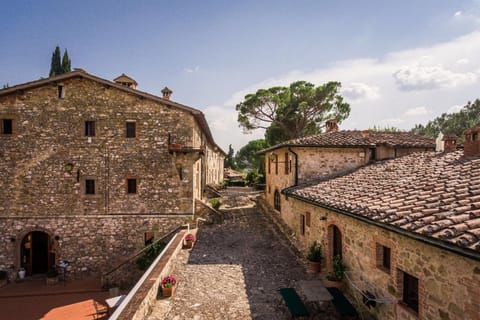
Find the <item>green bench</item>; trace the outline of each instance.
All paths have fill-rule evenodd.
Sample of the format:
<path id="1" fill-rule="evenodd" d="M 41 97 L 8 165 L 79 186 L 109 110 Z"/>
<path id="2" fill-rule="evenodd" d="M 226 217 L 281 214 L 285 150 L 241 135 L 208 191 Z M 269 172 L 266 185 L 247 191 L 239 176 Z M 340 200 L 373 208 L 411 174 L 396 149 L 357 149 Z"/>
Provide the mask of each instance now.
<path id="1" fill-rule="evenodd" d="M 293 318 L 294 317 L 304 317 L 309 315 L 309 314 L 303 302 L 297 293 L 294 288 L 282 288 L 279 290 Z"/>
<path id="2" fill-rule="evenodd" d="M 358 313 L 354 307 L 347 299 L 339 289 L 334 287 L 327 287 L 326 289 L 328 290 L 333 297 L 333 298 L 332 302 L 335 307 L 337 311 L 342 317 L 344 316 L 354 318 L 358 317 Z"/>

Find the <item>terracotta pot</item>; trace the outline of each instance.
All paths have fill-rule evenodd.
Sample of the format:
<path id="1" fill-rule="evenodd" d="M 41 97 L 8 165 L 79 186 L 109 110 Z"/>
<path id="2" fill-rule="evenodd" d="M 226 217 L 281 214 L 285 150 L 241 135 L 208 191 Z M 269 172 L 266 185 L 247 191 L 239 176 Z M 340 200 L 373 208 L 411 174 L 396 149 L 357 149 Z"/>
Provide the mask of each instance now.
<path id="1" fill-rule="evenodd" d="M 58 277 L 47 277 L 46 280 L 47 285 L 52 285 L 58 283 Z"/>
<path id="2" fill-rule="evenodd" d="M 185 243 L 184 248 L 189 249 L 191 249 L 193 246 L 193 241 L 185 241 Z"/>
<path id="3" fill-rule="evenodd" d="M 321 270 L 321 262 L 308 261 L 309 269 L 314 273 L 319 273 Z"/>
<path id="4" fill-rule="evenodd" d="M 168 288 L 162 287 L 162 296 L 165 297 L 170 297 L 174 294 L 175 288 L 175 286 Z"/>

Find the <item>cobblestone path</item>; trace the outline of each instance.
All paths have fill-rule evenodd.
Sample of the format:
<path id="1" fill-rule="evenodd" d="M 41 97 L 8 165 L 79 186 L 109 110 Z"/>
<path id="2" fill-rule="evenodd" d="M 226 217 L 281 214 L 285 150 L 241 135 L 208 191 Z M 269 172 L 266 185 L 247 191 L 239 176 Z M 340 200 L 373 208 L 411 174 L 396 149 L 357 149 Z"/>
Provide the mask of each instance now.
<path id="1" fill-rule="evenodd" d="M 173 273 L 179 281 L 175 295 L 167 299 L 160 298 L 155 305 L 148 320 L 172 319 L 176 320 L 185 319 L 203 320 L 218 319 L 290 319 L 290 314 L 277 290 L 282 287 L 294 287 L 295 282 L 310 277 L 286 244 L 286 240 L 276 233 L 263 215 L 254 207 L 254 203 L 248 199 L 248 195 L 228 191 L 223 202 L 225 208 L 232 208 L 225 210 L 225 220 L 223 224 L 201 227 L 198 232 L 198 240 L 192 250 L 182 250 L 175 262 Z"/>

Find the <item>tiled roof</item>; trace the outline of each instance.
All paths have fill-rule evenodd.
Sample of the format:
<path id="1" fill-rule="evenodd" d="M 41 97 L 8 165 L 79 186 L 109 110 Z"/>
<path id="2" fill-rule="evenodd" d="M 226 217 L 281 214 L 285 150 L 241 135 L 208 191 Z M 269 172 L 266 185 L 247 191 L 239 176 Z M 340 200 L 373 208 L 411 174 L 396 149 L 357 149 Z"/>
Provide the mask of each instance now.
<path id="1" fill-rule="evenodd" d="M 386 144 L 397 147 L 420 147 L 435 148 L 435 139 L 414 134 L 409 132 L 388 132 L 351 130 L 345 130 L 343 131 L 336 131 L 313 135 L 287 141 L 276 145 L 262 151 L 264 152 L 287 146 L 304 146 L 327 147 L 374 147 L 379 144 Z"/>
<path id="2" fill-rule="evenodd" d="M 329 180 L 324 180 L 312 185 L 292 187 L 284 190 L 285 193 L 318 205 L 350 213 L 356 216 L 405 231 L 409 234 L 440 242 L 480 253 L 480 158 L 464 158 L 462 150 L 448 153 L 421 152 L 390 160 L 384 161 L 363 167 L 349 174 Z"/>

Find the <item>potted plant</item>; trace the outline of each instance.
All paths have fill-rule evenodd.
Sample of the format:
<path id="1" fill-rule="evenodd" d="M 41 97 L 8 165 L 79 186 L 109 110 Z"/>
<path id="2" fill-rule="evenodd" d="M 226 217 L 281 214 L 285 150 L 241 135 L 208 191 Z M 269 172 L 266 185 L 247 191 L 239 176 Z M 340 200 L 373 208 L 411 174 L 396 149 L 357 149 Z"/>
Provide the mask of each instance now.
<path id="1" fill-rule="evenodd" d="M 59 274 L 56 268 L 52 267 L 50 268 L 49 268 L 46 274 L 47 278 L 47 284 L 54 284 L 58 282 L 58 276 Z"/>
<path id="2" fill-rule="evenodd" d="M 8 275 L 7 271 L 3 270 L 0 270 L 0 287 L 2 287 L 7 284 L 7 279 Z"/>
<path id="3" fill-rule="evenodd" d="M 24 268 L 20 268 L 18 272 L 19 279 L 24 279 L 26 274 L 26 270 Z"/>
<path id="4" fill-rule="evenodd" d="M 176 285 L 177 282 L 175 277 L 170 275 L 168 276 L 163 278 L 161 282 L 162 294 L 162 296 L 167 297 L 169 297 L 173 295 Z"/>
<path id="5" fill-rule="evenodd" d="M 190 233 L 186 235 L 184 239 L 185 240 L 185 244 L 184 247 L 188 249 L 192 248 L 195 241 L 195 236 L 192 234 Z"/>
<path id="6" fill-rule="evenodd" d="M 333 258 L 333 269 L 326 277 L 325 286 L 330 287 L 336 287 L 340 289 L 343 289 L 343 280 L 345 275 L 346 267 L 342 262 L 342 258 L 338 255 L 334 257 Z"/>
<path id="7" fill-rule="evenodd" d="M 323 258 L 322 251 L 320 244 L 315 240 L 311 245 L 308 252 L 307 257 L 309 264 L 310 270 L 315 273 L 316 273 L 320 272 L 321 268 L 321 263 Z"/>

